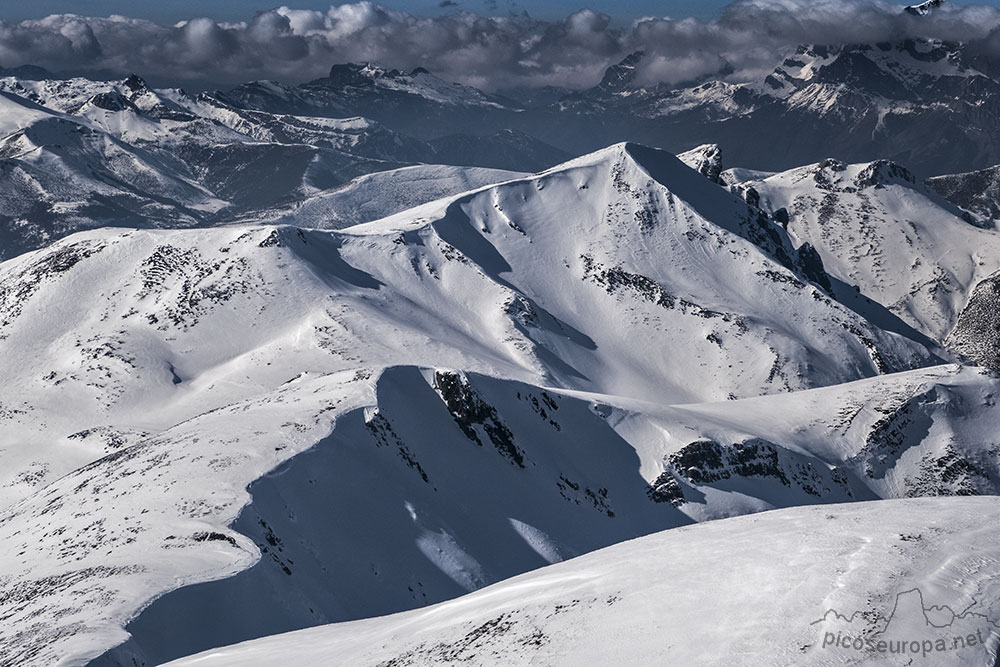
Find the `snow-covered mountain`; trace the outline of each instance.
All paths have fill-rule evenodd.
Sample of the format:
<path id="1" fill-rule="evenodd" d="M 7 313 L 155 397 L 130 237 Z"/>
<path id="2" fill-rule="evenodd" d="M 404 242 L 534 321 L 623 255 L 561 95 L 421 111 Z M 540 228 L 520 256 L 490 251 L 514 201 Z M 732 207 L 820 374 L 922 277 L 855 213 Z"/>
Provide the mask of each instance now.
<path id="1" fill-rule="evenodd" d="M 593 89 L 484 92 L 429 73 L 347 63 L 304 85 L 257 81 L 214 93 L 155 87 L 137 75 L 85 78 L 29 66 L 0 70 L 0 568 L 0 667 L 201 665 L 666 664 L 692 665 L 997 664 L 1000 624 L 994 500 L 1000 493 L 1000 136 L 1000 69 L 967 43 L 911 39 L 877 43 L 793 47 L 757 80 L 735 82 L 728 73 L 676 85 L 648 84 L 651 53 L 622 53 Z M 914 30 L 942 18 L 941 0 L 895 9 Z M 908 654 L 877 655 L 879 641 L 906 640 Z"/>
<path id="2" fill-rule="evenodd" d="M 846 300 L 855 289 L 875 301 L 915 329 L 941 342 L 955 325 L 956 318 L 974 285 L 1000 268 L 1000 236 L 981 218 L 969 216 L 916 179 L 906 167 L 887 161 L 850 165 L 829 158 L 821 163 L 742 182 L 736 188 L 749 192 L 780 220 L 796 243 L 808 243 L 821 255 L 826 272 L 836 280 L 834 292 Z"/>
<path id="3" fill-rule="evenodd" d="M 998 475 L 985 442 L 955 435 L 991 433 L 993 413 L 969 411 L 977 420 L 955 421 L 955 405 L 988 405 L 996 384 L 989 376 L 952 367 L 896 373 L 938 362 L 919 341 L 882 328 L 829 296 L 822 264 L 747 196 L 737 196 L 665 152 L 621 144 L 533 176 L 519 176 L 339 232 L 256 225 L 190 230 L 87 231 L 0 264 L 3 356 L 3 439 L 2 519 L 6 597 L 2 603 L 7 664 L 93 659 L 133 633 L 135 638 L 101 659 L 107 664 L 160 661 L 220 644 L 325 622 L 393 612 L 447 599 L 526 570 L 672 526 L 775 507 L 927 494 L 991 493 Z M 164 642 L 163 618 L 179 630 Z M 178 587 L 137 616 L 143 605 Z"/>
<path id="4" fill-rule="evenodd" d="M 553 136 L 567 143 L 578 139 L 572 135 L 573 121 L 595 140 L 615 140 L 620 134 L 680 151 L 702 142 L 718 143 L 735 163 L 759 169 L 784 169 L 834 156 L 846 161 L 869 161 L 880 157 L 904 162 L 924 176 L 980 168 L 1000 162 L 1000 144 L 993 130 L 1000 103 L 1000 80 L 990 66 L 960 43 L 908 40 L 896 43 L 848 45 L 804 45 L 791 52 L 765 78 L 748 82 L 706 81 L 687 86 L 646 85 L 636 81 L 635 74 L 646 54 L 636 52 L 608 70 L 600 86 L 567 97 L 540 114 L 543 124 L 547 112 L 553 124 L 561 122 L 568 129 L 553 128 Z M 603 126 L 599 119 L 613 116 L 618 122 Z M 935 20 L 932 11 L 923 20 Z"/>
<path id="5" fill-rule="evenodd" d="M 433 151 L 363 119 L 340 120 L 276 117 L 257 112 L 238 112 L 203 97 L 189 98 L 179 91 L 152 91 L 136 76 L 114 84 L 83 79 L 27 81 L 12 78 L 0 79 L 4 122 L 0 151 L 5 178 L 0 181 L 0 197 L 5 205 L 0 217 L 3 245 L 0 256 L 9 257 L 78 230 L 105 225 L 163 227 L 184 227 L 223 221 L 239 213 L 308 195 L 343 183 L 359 175 L 423 159 Z"/>
<path id="6" fill-rule="evenodd" d="M 997 274 L 1000 269 L 1000 243 L 989 207 L 989 190 L 976 187 L 989 177 L 990 171 L 930 179 L 922 185 L 907 168 L 887 160 L 850 166 L 833 159 L 780 173 L 732 169 L 722 170 L 716 146 L 704 146 L 682 156 L 692 167 L 718 177 L 717 181 L 760 205 L 785 227 L 793 243 L 815 250 L 830 281 L 831 294 L 882 327 L 946 349 L 944 356 L 954 355 L 994 369 L 1000 368 L 1000 323 L 995 314 Z"/>
<path id="7" fill-rule="evenodd" d="M 749 396 L 828 385 L 929 363 L 934 359 L 918 342 L 884 331 L 827 296 L 796 263 L 800 256 L 773 220 L 662 152 L 622 144 L 544 173 L 429 204 L 340 234 L 292 228 L 230 228 L 183 231 L 101 231 L 75 236 L 4 264 L 1 334 L 7 345 L 24 353 L 8 358 L 9 387 L 21 402 L 81 406 L 40 422 L 27 411 L 22 419 L 40 448 L 49 447 L 55 423 L 67 435 L 93 427 L 90 405 L 103 405 L 112 413 L 135 414 L 139 400 L 159 405 L 176 394 L 199 411 L 245 398 L 259 385 L 276 387 L 296 365 L 329 372 L 360 366 L 408 363 L 474 371 L 537 383 L 651 400 L 691 402 Z M 152 384 L 140 394 L 129 387 L 137 374 Z M 222 333 L 240 321 L 240 337 Z M 246 370 L 235 359 L 258 359 Z M 229 379 L 249 373 L 249 385 Z M 57 353 L 70 340 L 74 354 Z M 78 465 L 66 456 L 63 473 Z M 61 313 L 55 325 L 44 314 Z M 187 387 L 204 388 L 188 397 Z"/>
<path id="8" fill-rule="evenodd" d="M 959 540 L 988 562 L 993 544 L 968 516 L 991 511 L 978 501 L 873 502 L 921 496 L 998 495 L 999 380 L 986 368 L 1000 368 L 1000 251 L 990 170 L 921 181 L 899 162 L 826 160 L 776 173 L 726 152 L 728 137 L 674 155 L 633 143 L 619 143 L 531 175 L 562 154 L 533 135 L 559 144 L 615 113 L 624 132 L 700 117 L 714 128 L 810 117 L 843 129 L 871 110 L 872 100 L 907 100 L 914 118 L 938 93 L 964 96 L 986 76 L 964 61 L 961 46 L 915 44 L 804 49 L 763 85 L 708 83 L 679 92 L 635 87 L 640 53 L 610 71 L 597 89 L 532 109 L 430 76 L 347 65 L 304 87 L 257 82 L 224 94 L 152 89 L 137 75 L 109 83 L 20 72 L 0 78 L 0 371 L 0 665 L 152 665 L 222 645 L 322 624 L 349 622 L 198 657 L 263 665 L 297 641 L 302 662 L 341 655 L 352 664 L 503 663 L 570 659 L 564 624 L 606 627 L 586 634 L 628 661 L 691 660 L 712 633 L 698 614 L 731 620 L 740 604 L 716 582 L 735 547 L 744 560 L 724 576 L 762 572 L 761 597 L 784 602 L 755 609 L 738 628 L 768 628 L 746 651 L 746 664 L 828 664 L 812 623 L 828 610 L 890 601 L 899 580 L 944 595 L 941 577 L 958 584 L 960 602 L 981 598 L 992 570 L 943 569 L 943 539 Z M 674 618 L 682 609 L 697 628 L 666 646 L 621 640 L 623 623 L 660 638 L 648 614 Z M 848 552 L 855 571 L 884 573 L 884 586 L 847 589 L 835 555 Z M 812 568 L 766 568 L 793 545 L 812 545 Z M 517 171 L 432 164 L 485 154 Z M 777 631 L 806 612 L 805 590 L 817 608 L 785 646 Z M 585 597 L 562 594 L 553 582 L 599 577 Z M 779 509 L 777 513 L 701 527 L 684 525 Z M 679 553 L 686 542 L 695 558 L 650 558 L 652 552 Z M 422 120 L 431 113 L 448 127 L 448 137 Z M 406 132 L 391 114 L 412 111 Z M 766 159 L 790 160 L 779 144 Z"/>

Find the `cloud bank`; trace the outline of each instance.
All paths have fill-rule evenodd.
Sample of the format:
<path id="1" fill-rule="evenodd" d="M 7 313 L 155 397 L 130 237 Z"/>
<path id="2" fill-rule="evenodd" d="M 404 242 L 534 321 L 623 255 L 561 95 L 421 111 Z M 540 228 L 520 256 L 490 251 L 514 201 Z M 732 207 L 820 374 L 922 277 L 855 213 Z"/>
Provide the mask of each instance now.
<path id="1" fill-rule="evenodd" d="M 171 26 L 120 16 L 98 18 L 64 14 L 14 24 L 0 21 L 0 66 L 38 65 L 54 71 L 89 71 L 136 72 L 145 76 L 176 81 L 234 83 L 260 78 L 296 82 L 324 76 L 333 63 L 369 61 L 402 70 L 422 66 L 441 76 L 489 90 L 518 86 L 556 86 L 581 89 L 598 83 L 606 67 L 636 49 L 648 52 L 637 75 L 642 82 L 676 83 L 721 75 L 730 80 L 747 80 L 773 68 L 783 53 L 800 43 L 868 43 L 922 37 L 971 42 L 987 57 L 1000 58 L 1000 10 L 994 7 L 945 5 L 928 17 L 917 17 L 881 0 L 736 0 L 714 21 L 652 17 L 615 27 L 607 15 L 584 9 L 558 21 L 538 21 L 528 15 L 484 16 L 464 11 L 433 18 L 415 16 L 364 0 L 319 11 L 279 7 L 235 24 L 196 18 Z"/>

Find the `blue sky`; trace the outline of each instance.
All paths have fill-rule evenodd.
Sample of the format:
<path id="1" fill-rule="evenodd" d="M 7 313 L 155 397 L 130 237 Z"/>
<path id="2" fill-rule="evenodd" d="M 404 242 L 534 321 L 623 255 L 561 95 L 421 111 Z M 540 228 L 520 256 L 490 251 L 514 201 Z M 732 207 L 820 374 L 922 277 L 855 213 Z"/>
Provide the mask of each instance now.
<path id="1" fill-rule="evenodd" d="M 313 0 L 278 0 L 272 4 L 265 0 L 38 0 L 6 0 L 0 3 L 0 20 L 17 21 L 28 18 L 37 18 L 56 13 L 73 13 L 94 16 L 118 14 L 170 23 L 185 18 L 204 16 L 225 21 L 242 20 L 251 16 L 258 10 L 269 9 L 282 4 L 297 8 L 326 9 L 332 3 Z M 700 18 L 712 18 L 727 4 L 728 0 L 557 0 L 534 2 L 530 0 L 452 0 L 459 5 L 443 8 L 439 6 L 440 0 L 383 0 L 378 4 L 420 15 L 438 15 L 458 8 L 479 13 L 502 13 L 527 10 L 533 17 L 547 19 L 559 18 L 584 7 L 607 13 L 618 21 L 627 21 L 642 16 L 696 16 Z M 952 0 L 960 4 L 984 4 L 1000 6 L 1000 0 Z M 897 4 L 908 4 L 907 0 L 896 0 Z"/>

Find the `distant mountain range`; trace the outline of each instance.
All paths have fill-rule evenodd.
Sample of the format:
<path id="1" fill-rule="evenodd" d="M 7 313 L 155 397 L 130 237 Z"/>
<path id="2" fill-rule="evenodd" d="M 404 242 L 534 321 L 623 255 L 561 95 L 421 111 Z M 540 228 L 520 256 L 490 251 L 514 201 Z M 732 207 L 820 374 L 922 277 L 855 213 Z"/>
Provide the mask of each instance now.
<path id="1" fill-rule="evenodd" d="M 805 45 L 791 51 L 763 79 L 743 83 L 709 80 L 680 86 L 646 85 L 635 78 L 647 54 L 635 52 L 608 69 L 598 86 L 584 91 L 535 95 L 513 92 L 521 101 L 446 82 L 422 69 L 406 73 L 366 64 L 334 65 L 328 77 L 294 87 L 259 81 L 240 86 L 225 94 L 237 105 L 279 113 L 333 116 L 362 115 L 408 135 L 429 141 L 457 131 L 469 135 L 490 135 L 499 128 L 515 130 L 574 155 L 620 141 L 633 140 L 679 152 L 707 142 L 719 144 L 735 164 L 774 171 L 833 157 L 849 163 L 884 158 L 904 163 L 922 177 L 983 168 L 1000 162 L 1000 72 L 992 61 L 958 43 L 910 39 L 894 43 L 839 45 Z M 935 21 L 934 2 L 910 8 L 924 20 Z"/>

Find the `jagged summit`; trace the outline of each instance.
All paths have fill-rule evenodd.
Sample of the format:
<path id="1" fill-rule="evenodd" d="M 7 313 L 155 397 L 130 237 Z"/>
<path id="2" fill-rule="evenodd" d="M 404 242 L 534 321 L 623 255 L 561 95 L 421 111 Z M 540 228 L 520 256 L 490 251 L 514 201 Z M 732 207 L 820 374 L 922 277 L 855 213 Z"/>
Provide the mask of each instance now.
<path id="1" fill-rule="evenodd" d="M 640 50 L 629 54 L 618 63 L 609 67 L 605 72 L 602 79 L 597 88 L 602 91 L 612 93 L 620 92 L 627 89 L 634 83 L 638 66 L 645 56 L 645 52 Z"/>
<path id="2" fill-rule="evenodd" d="M 855 177 L 854 182 L 859 189 L 870 187 L 880 188 L 892 184 L 898 184 L 917 185 L 917 180 L 909 169 L 890 160 L 878 160 L 871 163 L 866 167 Z"/>
<path id="3" fill-rule="evenodd" d="M 134 93 L 148 89 L 148 87 L 145 80 L 137 74 L 133 72 L 131 73 L 123 80 L 122 85 Z"/>

